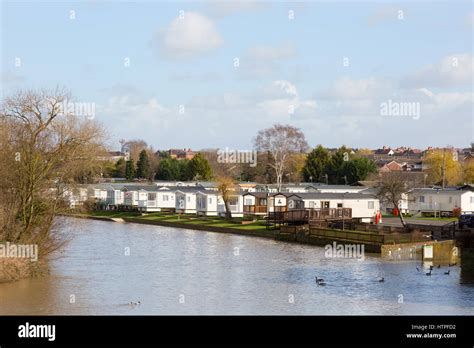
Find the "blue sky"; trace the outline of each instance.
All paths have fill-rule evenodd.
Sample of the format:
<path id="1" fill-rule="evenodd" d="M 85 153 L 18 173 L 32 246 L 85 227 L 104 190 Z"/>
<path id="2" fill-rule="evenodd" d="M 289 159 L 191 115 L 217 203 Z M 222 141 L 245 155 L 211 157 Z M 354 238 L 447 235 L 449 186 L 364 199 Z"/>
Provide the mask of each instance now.
<path id="1" fill-rule="evenodd" d="M 24 2 L 2 1 L 1 42 L 1 94 L 6 96 L 19 89 L 67 87 L 77 101 L 94 103 L 96 110 L 95 118 L 107 128 L 110 148 L 118 148 L 118 139 L 143 139 L 158 149 L 176 147 L 249 149 L 256 132 L 275 123 L 291 124 L 303 130 L 310 145 L 369 147 L 406 145 L 416 147 L 453 145 L 465 148 L 473 138 L 473 10 L 471 1 L 388 2 L 384 1 L 307 2 L 248 1 L 239 2 L 89 1 Z M 420 112 L 416 115 L 381 115 L 381 104 L 390 101 L 397 103 L 418 103 Z M 20 66 L 15 65 L 15 58 L 22 60 Z"/>

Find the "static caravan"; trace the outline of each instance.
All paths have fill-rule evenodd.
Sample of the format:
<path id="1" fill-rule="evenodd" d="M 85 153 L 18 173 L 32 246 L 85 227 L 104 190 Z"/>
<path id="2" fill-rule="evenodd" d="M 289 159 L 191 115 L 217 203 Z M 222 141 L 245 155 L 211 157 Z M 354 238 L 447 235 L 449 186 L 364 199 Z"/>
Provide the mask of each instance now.
<path id="1" fill-rule="evenodd" d="M 266 192 L 248 192 L 243 194 L 243 213 L 245 214 L 262 215 L 266 215 L 268 211 L 268 206 L 269 194 Z"/>
<path id="2" fill-rule="evenodd" d="M 137 206 L 140 211 L 151 212 L 156 212 L 164 210 L 175 210 L 175 191 L 170 187 L 160 187 L 153 185 L 148 185 L 146 186 L 140 186 L 135 189 L 136 194 L 133 194 L 136 199 L 135 201 Z"/>
<path id="3" fill-rule="evenodd" d="M 307 192 L 331 193 L 357 193 L 362 192 L 367 189 L 367 187 L 361 186 L 338 185 L 333 185 L 317 184 L 319 185 L 315 185 L 309 186 L 307 188 Z"/>
<path id="4" fill-rule="evenodd" d="M 88 188 L 88 198 L 100 202 L 106 203 L 107 199 L 107 191 L 108 185 L 100 184 L 97 184 L 93 185 L 89 185 Z"/>
<path id="5" fill-rule="evenodd" d="M 124 192 L 123 205 L 130 208 L 136 208 L 140 210 L 147 211 L 155 211 L 156 204 L 154 203 L 156 200 L 156 192 L 158 191 L 158 187 L 154 185 L 127 185 L 122 188 L 123 194 Z"/>
<path id="6" fill-rule="evenodd" d="M 237 185 L 240 190 L 244 192 L 256 192 L 256 188 L 258 184 L 254 182 L 241 182 L 237 184 Z"/>
<path id="7" fill-rule="evenodd" d="M 83 204 L 88 198 L 88 187 L 80 186 L 76 186 L 78 187 L 73 187 L 69 188 L 64 191 L 63 196 L 67 204 L 68 203 L 69 204 L 69 208 L 73 209 L 83 205 Z"/>
<path id="8" fill-rule="evenodd" d="M 408 202 L 409 212 L 413 214 L 417 214 L 419 213 L 427 215 L 452 215 L 454 209 L 459 208 L 462 214 L 474 213 L 474 192 L 466 185 L 456 189 L 454 188 L 445 189 L 427 188 L 414 189 L 408 192 Z"/>
<path id="9" fill-rule="evenodd" d="M 156 199 L 156 204 L 160 211 L 165 210 L 170 210 L 174 211 L 175 209 L 175 194 L 176 188 L 174 187 L 158 187 Z"/>
<path id="10" fill-rule="evenodd" d="M 124 185 L 121 184 L 117 185 L 113 184 L 109 184 L 107 187 L 106 191 L 107 193 L 107 197 L 106 202 L 108 206 L 113 207 L 117 207 L 124 204 L 124 193 L 122 190 L 124 186 Z"/>
<path id="11" fill-rule="evenodd" d="M 357 193 L 319 193 L 298 193 L 288 197 L 289 202 L 288 205 L 292 209 L 313 209 L 336 208 L 352 208 L 352 218 L 357 219 L 362 222 L 372 222 L 376 215 L 380 210 L 380 204 L 378 199 L 372 195 Z"/>
<path id="12" fill-rule="evenodd" d="M 268 211 L 271 212 L 284 212 L 289 210 L 289 205 L 288 207 L 289 202 L 288 197 L 292 196 L 294 194 L 292 193 L 277 193 L 269 196 L 268 205 Z"/>
<path id="13" fill-rule="evenodd" d="M 244 198 L 242 194 L 236 192 L 235 195 L 232 195 L 229 200 L 229 207 L 232 214 L 232 217 L 243 217 L 244 207 L 243 209 Z M 225 216 L 226 211 L 225 204 L 221 196 L 219 196 L 217 209 L 220 216 Z"/>
<path id="14" fill-rule="evenodd" d="M 218 203 L 219 197 L 218 192 L 209 190 L 210 191 L 203 191 L 205 190 L 196 192 L 196 211 L 197 215 L 210 216 L 218 216 Z"/>
<path id="15" fill-rule="evenodd" d="M 138 206 L 139 194 L 140 186 L 127 185 L 122 188 L 123 196 L 123 206 L 130 208 L 137 208 Z"/>
<path id="16" fill-rule="evenodd" d="M 177 213 L 192 214 L 197 214 L 196 205 L 196 196 L 197 192 L 202 191 L 206 192 L 202 188 L 188 187 L 180 187 L 175 193 L 175 209 Z"/>

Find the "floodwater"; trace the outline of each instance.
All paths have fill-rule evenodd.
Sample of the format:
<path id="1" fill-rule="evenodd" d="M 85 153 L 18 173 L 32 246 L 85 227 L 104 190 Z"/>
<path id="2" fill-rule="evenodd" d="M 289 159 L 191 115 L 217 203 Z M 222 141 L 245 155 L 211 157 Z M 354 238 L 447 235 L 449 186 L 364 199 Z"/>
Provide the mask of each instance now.
<path id="1" fill-rule="evenodd" d="M 0 314 L 31 315 L 73 314 L 92 315 L 228 314 L 370 315 L 417 315 L 421 314 L 440 315 L 474 315 L 474 285 L 462 284 L 460 266 L 450 267 L 450 275 L 443 274 L 449 267 L 435 268 L 431 277 L 426 276 L 420 261 L 389 261 L 372 254 L 366 254 L 364 260 L 344 258 L 327 258 L 323 247 L 293 244 L 260 238 L 147 225 L 107 222 L 67 218 L 63 231 L 71 240 L 62 253 L 50 261 L 51 275 L 12 283 L 0 284 Z M 326 286 L 317 286 L 314 276 L 325 278 Z M 385 282 L 379 282 L 377 277 L 384 277 Z M 137 305 L 128 305 L 132 301 L 141 303 Z"/>

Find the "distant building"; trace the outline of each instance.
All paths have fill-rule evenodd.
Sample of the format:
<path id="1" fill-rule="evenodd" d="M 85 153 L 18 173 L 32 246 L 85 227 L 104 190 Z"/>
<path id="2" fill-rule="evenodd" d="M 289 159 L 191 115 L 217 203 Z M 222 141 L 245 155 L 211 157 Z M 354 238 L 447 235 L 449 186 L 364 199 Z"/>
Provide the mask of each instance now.
<path id="1" fill-rule="evenodd" d="M 115 151 L 110 151 L 105 154 L 106 155 L 100 156 L 98 156 L 97 159 L 101 161 L 105 161 L 116 162 L 120 159 L 128 160 L 129 159 L 129 155 L 127 152 Z"/>
<path id="2" fill-rule="evenodd" d="M 186 159 L 190 160 L 195 156 L 195 152 L 190 149 L 170 149 L 168 152 L 170 158 L 175 159 Z"/>
<path id="3" fill-rule="evenodd" d="M 384 146 L 380 149 L 378 149 L 374 151 L 374 154 L 377 155 L 393 156 L 396 153 L 389 147 Z"/>

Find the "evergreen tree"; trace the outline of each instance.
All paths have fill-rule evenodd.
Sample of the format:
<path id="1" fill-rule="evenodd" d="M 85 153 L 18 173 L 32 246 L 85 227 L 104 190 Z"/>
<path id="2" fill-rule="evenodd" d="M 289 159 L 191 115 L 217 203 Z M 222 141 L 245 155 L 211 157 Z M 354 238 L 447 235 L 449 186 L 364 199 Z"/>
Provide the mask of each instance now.
<path id="1" fill-rule="evenodd" d="M 212 172 L 209 163 L 205 157 L 201 153 L 197 153 L 189 163 L 189 173 L 190 179 L 206 180 L 210 180 L 212 176 Z"/>
<path id="2" fill-rule="evenodd" d="M 376 173 L 377 169 L 374 162 L 364 157 L 359 157 L 350 160 L 344 164 L 343 169 L 343 174 L 347 179 L 347 184 L 352 184 L 358 181 L 366 179 L 368 175 L 372 173 Z"/>
<path id="3" fill-rule="evenodd" d="M 151 167 L 147 152 L 145 149 L 140 152 L 139 157 L 139 161 L 138 159 L 137 166 L 136 177 L 139 178 L 149 179 L 151 175 Z"/>
<path id="4" fill-rule="evenodd" d="M 126 161 L 122 158 L 120 158 L 115 164 L 115 169 L 113 175 L 118 178 L 123 178 L 125 177 L 126 167 Z"/>
<path id="5" fill-rule="evenodd" d="M 156 174 L 157 179 L 164 180 L 180 180 L 179 175 L 180 177 L 180 170 L 178 160 L 169 158 L 164 158 L 166 159 L 161 160 L 159 164 L 157 175 Z"/>
<path id="6" fill-rule="evenodd" d="M 321 145 L 319 145 L 309 153 L 302 171 L 304 180 L 307 182 L 321 182 L 326 179 L 324 177 L 328 172 L 328 167 L 330 160 L 330 155 L 327 149 L 326 149 Z"/>
<path id="7" fill-rule="evenodd" d="M 132 181 L 135 176 L 135 166 L 132 158 L 130 160 L 126 162 L 125 174 L 125 178 L 129 181 Z"/>
<path id="8" fill-rule="evenodd" d="M 350 160 L 349 153 L 349 149 L 343 146 L 332 155 L 328 165 L 327 171 L 328 177 L 328 184 L 345 184 L 344 174 L 344 170 L 345 162 L 348 162 Z"/>

